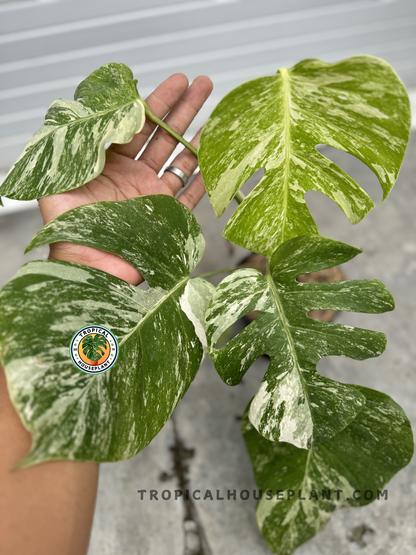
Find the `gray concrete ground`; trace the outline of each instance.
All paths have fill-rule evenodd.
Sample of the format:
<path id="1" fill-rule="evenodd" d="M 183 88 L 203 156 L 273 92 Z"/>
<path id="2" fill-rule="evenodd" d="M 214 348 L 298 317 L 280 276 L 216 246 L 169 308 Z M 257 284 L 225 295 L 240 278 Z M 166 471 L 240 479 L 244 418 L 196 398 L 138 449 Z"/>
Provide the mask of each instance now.
<path id="1" fill-rule="evenodd" d="M 165 427 L 147 448 L 131 460 L 101 465 L 99 490 L 89 555 L 192 555 L 266 555 L 269 551 L 256 526 L 254 500 L 195 501 L 187 504 L 181 500 L 149 501 L 149 490 L 174 490 L 184 485 L 191 490 L 252 490 L 255 486 L 249 460 L 240 431 L 240 417 L 247 403 L 258 387 L 268 364 L 264 358 L 256 361 L 240 385 L 232 388 L 222 383 L 209 359 L 205 359 L 193 384 Z M 320 362 L 318 369 L 324 375 L 343 382 L 360 384 L 389 393 L 405 410 L 416 427 L 416 343 L 416 241 L 414 176 L 416 171 L 416 136 L 411 141 L 399 179 L 389 199 L 381 205 L 381 189 L 375 177 L 362 163 L 343 153 L 324 147 L 324 153 L 355 178 L 376 202 L 376 207 L 359 225 L 351 226 L 340 210 L 320 193 L 308 193 L 307 202 L 323 234 L 363 248 L 364 252 L 342 268 L 351 279 L 379 278 L 390 289 L 396 301 L 396 311 L 382 315 L 338 314 L 336 321 L 382 331 L 388 335 L 388 348 L 380 358 L 359 362 L 340 357 L 328 357 Z M 324 531 L 298 549 L 296 555 L 351 555 L 410 555 L 416 553 L 416 461 L 412 462 L 388 484 L 389 498 L 358 509 L 343 509 L 335 513 Z M 21 254 L 34 233 L 42 224 L 37 210 L 0 218 L 1 285 L 29 258 Z M 247 252 L 223 240 L 221 232 L 234 206 L 220 220 L 216 220 L 205 198 L 195 211 L 206 237 L 207 248 L 200 268 L 201 272 L 234 265 L 244 257 Z M 46 257 L 46 249 L 30 254 L 30 259 Z M 142 500 L 136 490 L 147 490 L 146 498 Z M 246 192 L 259 176 L 255 177 L 242 189 Z"/>

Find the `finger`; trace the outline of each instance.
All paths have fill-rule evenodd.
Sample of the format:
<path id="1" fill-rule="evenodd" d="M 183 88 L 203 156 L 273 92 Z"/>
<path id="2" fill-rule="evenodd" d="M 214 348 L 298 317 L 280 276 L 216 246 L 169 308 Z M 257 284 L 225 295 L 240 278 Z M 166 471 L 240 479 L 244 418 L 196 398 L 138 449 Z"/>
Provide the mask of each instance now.
<path id="1" fill-rule="evenodd" d="M 147 97 L 146 102 L 152 113 L 156 115 L 159 119 L 163 119 L 185 92 L 187 90 L 189 82 L 185 75 L 178 73 L 171 76 L 163 82 Z M 135 158 L 154 130 L 157 125 L 146 118 L 146 122 L 141 132 L 135 135 L 130 143 L 124 144 L 111 144 L 108 150 L 112 150 L 130 158 Z"/>
<path id="2" fill-rule="evenodd" d="M 183 135 L 205 102 L 212 90 L 212 82 L 207 76 L 199 76 L 193 82 L 169 114 L 164 121 L 179 134 Z M 163 129 L 159 128 L 151 140 L 141 156 L 140 160 L 145 163 L 153 170 L 158 173 L 177 145 L 177 141 Z"/>
<path id="3" fill-rule="evenodd" d="M 192 182 L 177 199 L 187 207 L 192 210 L 196 207 L 199 202 L 203 197 L 205 193 L 205 187 L 203 181 L 202 176 L 199 172 Z"/>
<path id="4" fill-rule="evenodd" d="M 197 167 L 198 165 L 198 158 L 185 147 L 174 159 L 171 164 L 173 166 L 181 170 L 186 176 L 189 179 Z M 169 187 L 171 189 L 174 196 L 178 193 L 183 186 L 182 180 L 176 175 L 171 172 L 165 172 L 161 178 Z M 190 142 L 190 144 L 196 148 L 198 147 L 199 139 L 202 131 L 202 127 Z"/>

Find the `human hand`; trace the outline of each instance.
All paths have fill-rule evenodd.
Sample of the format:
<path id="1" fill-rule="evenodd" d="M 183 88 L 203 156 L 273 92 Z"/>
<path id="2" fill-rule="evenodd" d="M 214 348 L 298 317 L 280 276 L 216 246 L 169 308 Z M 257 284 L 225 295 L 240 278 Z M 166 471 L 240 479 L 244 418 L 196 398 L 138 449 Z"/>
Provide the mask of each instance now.
<path id="1" fill-rule="evenodd" d="M 82 186 L 70 191 L 39 199 L 40 210 L 45 224 L 68 210 L 82 205 L 100 201 L 119 201 L 139 196 L 153 194 L 165 194 L 175 197 L 182 187 L 181 179 L 170 172 L 166 172 L 160 179 L 158 174 L 178 143 L 163 129 L 159 128 L 137 161 L 134 159 L 143 147 L 157 125 L 147 119 L 143 130 L 134 136 L 131 142 L 123 145 L 113 144 L 106 150 L 106 163 L 102 173 L 98 177 Z M 212 91 L 212 82 L 207 76 L 197 77 L 188 89 L 188 79 L 182 74 L 175 74 L 163 82 L 145 101 L 152 113 L 162 120 L 168 112 L 165 122 L 179 134 L 183 135 Z M 116 276 L 135 286 L 144 281 L 138 270 L 116 255 L 85 246 L 64 242 L 50 244 L 50 259 L 67 261 L 79 263 L 99 269 Z M 205 189 L 200 172 L 177 199 L 192 210 L 204 195 Z M 171 163 L 190 177 L 198 165 L 197 157 L 185 148 Z M 195 148 L 198 144 L 201 129 L 190 142 Z"/>

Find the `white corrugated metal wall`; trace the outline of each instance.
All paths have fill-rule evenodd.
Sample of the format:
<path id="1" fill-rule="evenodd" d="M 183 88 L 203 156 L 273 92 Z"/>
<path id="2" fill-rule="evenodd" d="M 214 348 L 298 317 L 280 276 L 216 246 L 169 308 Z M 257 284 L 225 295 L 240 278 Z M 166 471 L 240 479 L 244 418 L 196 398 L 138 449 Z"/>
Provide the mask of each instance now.
<path id="1" fill-rule="evenodd" d="M 365 53 L 382 57 L 391 63 L 409 88 L 416 87 L 416 0 L 385 1 L 381 0 L 238 0 L 120 0 L 114 2 L 91 0 L 38 0 L 14 1 L 0 0 L 0 174 L 5 174 L 22 150 L 29 137 L 41 126 L 47 106 L 56 98 L 71 98 L 78 83 L 102 64 L 114 61 L 124 63 L 131 67 L 139 81 L 139 91 L 145 96 L 166 77 L 175 72 L 183 72 L 191 79 L 202 73 L 211 76 L 215 86 L 213 96 L 195 123 L 195 130 L 225 93 L 245 80 L 274 72 L 281 66 L 290 66 L 304 58 L 317 57 L 329 62 L 353 55 Z"/>

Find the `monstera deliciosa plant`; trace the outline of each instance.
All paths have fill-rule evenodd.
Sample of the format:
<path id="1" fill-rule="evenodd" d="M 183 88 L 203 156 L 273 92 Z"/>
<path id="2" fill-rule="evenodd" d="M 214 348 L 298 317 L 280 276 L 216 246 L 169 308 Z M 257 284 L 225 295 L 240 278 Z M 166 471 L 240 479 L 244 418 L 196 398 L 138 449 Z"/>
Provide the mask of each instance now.
<path id="1" fill-rule="evenodd" d="M 414 449 L 411 428 L 404 411 L 387 395 L 367 388 L 337 382 L 321 376 L 315 367 L 322 356 L 341 355 L 360 360 L 381 355 L 387 343 L 383 333 L 311 319 L 307 314 L 316 308 L 380 314 L 394 309 L 394 301 L 385 286 L 376 280 L 302 283 L 296 277 L 347 262 L 361 252 L 358 248 L 321 236 L 304 200 L 308 190 L 321 191 L 341 208 L 352 224 L 357 223 L 373 208 L 373 202 L 352 178 L 319 152 L 315 146 L 323 143 L 354 155 L 376 173 L 386 198 L 397 178 L 410 133 L 410 107 L 405 88 L 392 68 L 384 61 L 367 55 L 331 64 L 311 59 L 236 87 L 218 104 L 204 127 L 198 151 L 152 114 L 139 94 L 130 69 L 114 62 L 98 69 L 78 86 L 74 100 L 57 100 L 49 107 L 43 127 L 33 136 L 1 186 L 0 195 L 15 199 L 30 200 L 77 188 L 99 175 L 104 167 L 106 142 L 127 143 L 143 128 L 147 116 L 198 155 L 199 165 L 215 215 L 220 216 L 234 197 L 240 202 L 224 230 L 225 238 L 268 258 L 266 275 L 254 269 L 235 269 L 216 288 L 203 276 L 189 277 L 204 253 L 204 237 L 192 212 L 175 199 L 165 195 L 144 196 L 118 202 L 99 202 L 74 208 L 51 221 L 34 237 L 27 250 L 58 241 L 68 241 L 118 255 L 136 268 L 144 277 L 150 289 L 142 290 L 98 269 L 68 262 L 40 261 L 26 263 L 0 293 L 0 351 L 13 404 L 33 438 L 32 449 L 19 467 L 50 460 L 115 461 L 134 456 L 157 435 L 193 380 L 205 353 L 209 353 L 222 380 L 230 386 L 237 385 L 259 355 L 267 355 L 271 360 L 260 387 L 243 416 L 242 429 L 258 487 L 266 493 L 257 504 L 257 522 L 271 550 L 286 555 L 321 530 L 336 508 L 368 504 L 394 475 L 410 461 Z M 117 338 L 120 352 L 116 364 L 106 373 L 92 375 L 81 372 L 71 362 L 67 349 L 75 331 L 94 322 L 107 327 Z M 217 342 L 237 319 L 255 310 L 259 316 L 220 349 Z M 246 199 L 239 189 L 258 168 L 266 173 Z M 101 356 L 105 342 L 88 340 L 84 352 L 93 361 Z M 373 494 L 356 498 L 356 489 Z M 296 494 L 298 489 L 307 493 L 305 500 Z"/>

